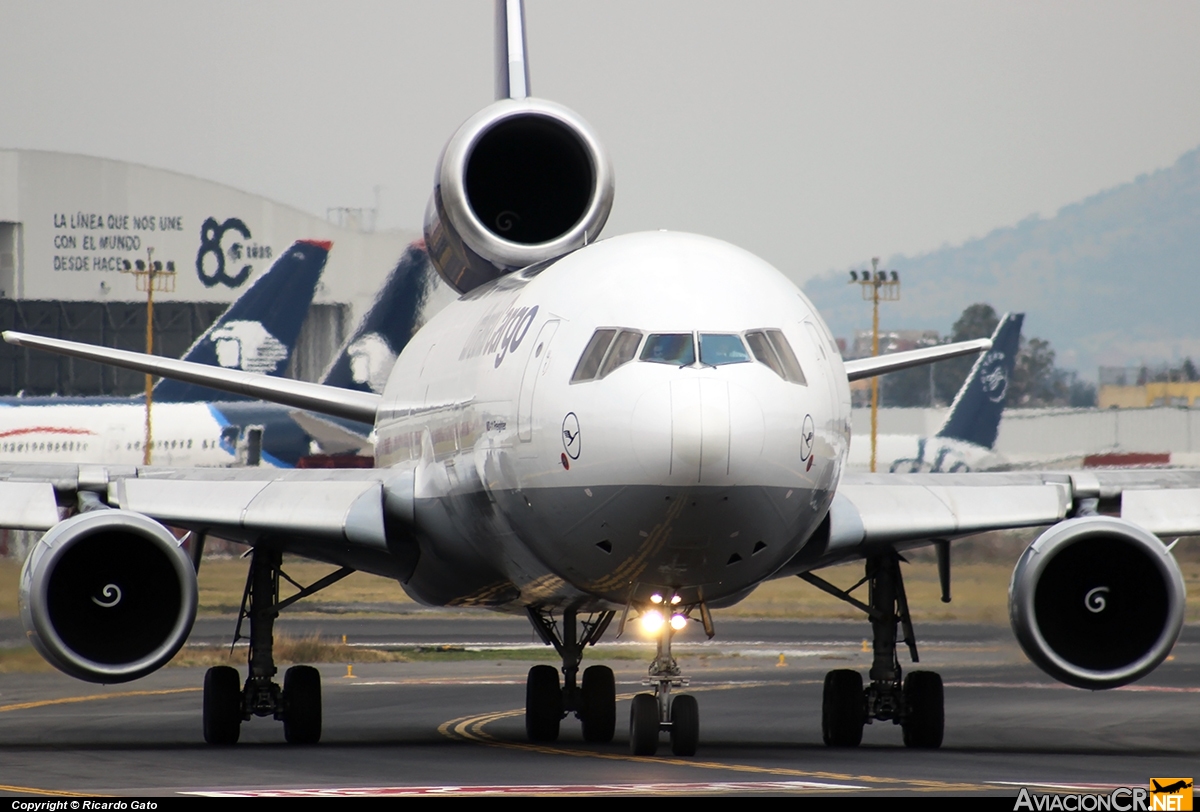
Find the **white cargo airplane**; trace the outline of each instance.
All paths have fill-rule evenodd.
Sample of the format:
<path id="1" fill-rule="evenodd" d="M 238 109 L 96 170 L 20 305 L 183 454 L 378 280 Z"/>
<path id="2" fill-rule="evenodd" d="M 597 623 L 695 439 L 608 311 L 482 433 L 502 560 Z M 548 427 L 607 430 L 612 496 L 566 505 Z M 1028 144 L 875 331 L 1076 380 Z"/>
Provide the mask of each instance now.
<path id="1" fill-rule="evenodd" d="M 280 718 L 288 742 L 315 743 L 321 734 L 321 690 L 316 669 L 294 665 L 276 685 L 271 633 L 277 612 L 357 568 L 394 578 L 419 602 L 526 614 L 562 664 L 531 668 L 526 689 L 526 728 L 531 740 L 554 740 L 567 715 L 579 717 L 586 741 L 610 741 L 616 718 L 613 672 L 597 664 L 578 675 L 583 653 L 619 617 L 619 629 L 634 616 L 659 639 L 648 691 L 632 701 L 629 739 L 634 754 L 654 754 L 664 730 L 676 755 L 697 752 L 699 709 L 671 652 L 672 634 L 692 619 L 714 634 L 711 608 L 734 604 L 767 579 L 798 576 L 864 610 L 873 628 L 874 658 L 866 687 L 858 671 L 832 670 L 824 682 L 823 735 L 830 745 L 856 745 L 868 720 L 898 723 L 909 747 L 938 747 L 943 735 L 942 681 L 933 671 L 901 672 L 898 640 L 918 657 L 901 576 L 899 549 L 934 542 L 949 599 L 949 539 L 985 530 L 1053 524 L 1023 555 L 1012 580 L 1011 613 L 1017 637 L 1033 661 L 1064 683 L 1092 689 L 1118 686 L 1145 676 L 1167 656 L 1181 629 L 1185 591 L 1178 566 L 1156 534 L 1200 531 L 1200 473 L 843 475 L 850 425 L 848 381 L 987 348 L 987 339 L 843 363 L 823 322 L 799 289 L 766 262 L 725 242 L 689 234 L 649 232 L 596 241 L 612 202 L 612 170 L 595 134 L 574 112 L 529 96 L 520 0 L 498 2 L 498 101 L 465 122 L 443 152 L 425 228 L 430 254 L 443 277 L 463 294 L 421 329 L 400 355 L 381 396 L 8 332 L 10 342 L 191 381 L 376 425 L 377 469 L 317 471 L 200 470 L 111 466 L 0 466 L 0 525 L 49 529 L 24 566 L 20 613 L 32 641 L 57 668 L 82 679 L 108 683 L 139 678 L 166 663 L 186 640 L 195 614 L 197 589 L 193 565 L 165 524 L 212 532 L 253 544 L 246 599 L 250 653 L 246 680 L 230 667 L 214 667 L 205 677 L 203 728 L 209 743 L 232 743 L 252 716 Z M 277 598 L 283 550 L 326 561 L 341 568 L 285 600 Z M 865 560 L 866 601 L 826 583 L 813 570 L 847 560 Z M 59 522 L 59 506 L 78 512 Z"/>

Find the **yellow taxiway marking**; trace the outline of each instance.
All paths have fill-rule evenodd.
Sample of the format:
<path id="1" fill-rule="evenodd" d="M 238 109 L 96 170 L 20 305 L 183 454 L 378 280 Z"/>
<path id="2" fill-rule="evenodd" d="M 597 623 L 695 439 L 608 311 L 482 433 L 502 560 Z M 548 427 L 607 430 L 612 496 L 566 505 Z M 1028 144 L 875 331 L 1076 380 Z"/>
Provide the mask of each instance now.
<path id="1" fill-rule="evenodd" d="M 107 797 L 91 792 L 75 792 L 63 790 L 53 790 L 40 788 L 0 784 L 0 792 L 10 792 L 24 794 L 65 797 Z"/>
<path id="2" fill-rule="evenodd" d="M 987 791 L 995 788 L 982 784 L 848 774 L 751 765 L 683 758 L 635 756 L 617 753 L 591 751 L 497 739 L 484 729 L 488 725 L 499 720 L 523 716 L 524 708 L 461 717 L 447 721 L 438 727 L 438 732 L 444 736 L 487 746 L 548 754 L 659 765 L 669 765 L 699 769 L 794 777 L 875 785 L 874 789 L 908 789 L 943 792 Z M 691 687 L 688 692 L 711 691 L 773 686 L 791 686 L 795 682 L 771 680 L 767 681 L 748 681 L 735 684 Z M 627 693 L 616 696 L 618 701 L 631 699 L 635 694 Z M 848 792 L 859 787 L 846 787 Z M 829 788 L 821 788 L 821 792 L 828 792 Z"/>
<path id="3" fill-rule="evenodd" d="M 202 691 L 200 687 L 171 689 L 130 691 L 65 697 L 4 705 L 0 705 L 0 713 L 44 707 L 94 701 L 132 697 L 167 695 Z"/>

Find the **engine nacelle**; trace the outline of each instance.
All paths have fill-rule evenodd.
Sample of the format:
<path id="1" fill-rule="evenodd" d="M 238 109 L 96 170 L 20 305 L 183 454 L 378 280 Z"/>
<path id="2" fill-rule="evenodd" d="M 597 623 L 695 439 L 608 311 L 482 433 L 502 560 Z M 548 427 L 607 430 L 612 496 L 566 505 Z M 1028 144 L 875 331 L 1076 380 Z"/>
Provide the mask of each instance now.
<path id="1" fill-rule="evenodd" d="M 144 515 L 122 510 L 99 510 L 75 515 L 52 528 L 32 550 L 22 570 L 19 597 L 22 622 L 34 646 L 51 664 L 73 677 L 98 683 L 119 683 L 145 676 L 168 662 L 186 641 L 195 618 L 198 592 L 194 567 L 177 540 L 165 527 Z"/>
<path id="2" fill-rule="evenodd" d="M 613 202 L 614 182 L 610 160 L 590 126 L 568 108 L 539 99 L 506 99 L 488 106 L 464 123 L 445 146 L 437 168 L 435 188 L 427 210 L 424 232 L 430 257 L 445 281 L 462 294 L 509 272 L 564 255 L 595 240 L 607 220 Z"/>
<path id="3" fill-rule="evenodd" d="M 1014 570 L 1009 592 L 1010 618 L 1015 634 L 1027 656 L 1048 674 L 1065 683 L 1088 690 L 1118 687 L 1144 677 L 1168 656 L 1181 631 L 1187 592 L 1179 567 L 1160 539 L 1137 525 L 1116 517 L 1090 516 L 1062 521 L 1044 532 L 1024 553 Z"/>

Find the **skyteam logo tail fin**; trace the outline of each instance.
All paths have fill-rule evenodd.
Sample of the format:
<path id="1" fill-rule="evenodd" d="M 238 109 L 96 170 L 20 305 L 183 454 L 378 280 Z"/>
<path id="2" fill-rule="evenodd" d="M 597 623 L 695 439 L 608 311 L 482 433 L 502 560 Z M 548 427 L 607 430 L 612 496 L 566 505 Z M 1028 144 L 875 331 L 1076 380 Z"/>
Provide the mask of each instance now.
<path id="1" fill-rule="evenodd" d="M 955 397 L 945 421 L 936 436 L 964 441 L 986 448 L 992 448 L 995 442 L 1019 346 L 1019 341 L 1024 313 L 1003 315 L 992 337 L 993 345 L 991 350 L 980 355 L 963 385 Z"/>
<path id="2" fill-rule="evenodd" d="M 282 375 L 287 367 L 312 301 L 331 246 L 330 242 L 301 240 L 296 242 L 271 265 L 190 348 L 183 360 L 277 376 Z M 211 400 L 229 400 L 231 396 L 197 385 L 164 378 L 154 389 L 154 400 L 158 402 L 195 402 Z"/>
<path id="3" fill-rule="evenodd" d="M 420 326 L 422 310 L 427 297 L 430 267 L 424 241 L 420 240 L 410 245 L 393 270 L 364 318 L 350 338 L 343 346 L 322 379 L 323 384 L 361 391 L 381 392 L 397 357 Z"/>

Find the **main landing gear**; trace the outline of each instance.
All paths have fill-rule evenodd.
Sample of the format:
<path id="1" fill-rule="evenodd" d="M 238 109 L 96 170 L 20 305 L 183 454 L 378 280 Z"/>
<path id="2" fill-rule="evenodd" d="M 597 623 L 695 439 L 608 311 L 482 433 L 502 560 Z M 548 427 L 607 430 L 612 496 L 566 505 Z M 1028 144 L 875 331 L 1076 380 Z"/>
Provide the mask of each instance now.
<path id="1" fill-rule="evenodd" d="M 282 688 L 272 680 L 277 672 L 273 657 L 273 623 L 282 609 L 352 573 L 352 568 L 343 568 L 302 589 L 281 570 L 281 552 L 263 548 L 254 548 L 234 641 L 241 639 L 242 620 L 249 620 L 249 674 L 243 687 L 237 669 L 227 666 L 211 667 L 205 675 L 203 697 L 203 730 L 206 743 L 218 745 L 232 745 L 238 741 L 241 723 L 255 716 L 270 716 L 283 722 L 285 740 L 293 744 L 313 744 L 320 740 L 322 721 L 320 673 L 312 666 L 298 665 L 286 670 Z M 279 600 L 279 580 L 281 576 L 299 588 L 299 592 L 283 601 Z"/>
<path id="2" fill-rule="evenodd" d="M 531 622 L 544 643 L 553 646 L 561 658 L 563 679 L 561 686 L 558 671 L 549 665 L 534 666 L 528 673 L 526 692 L 526 731 L 530 740 L 536 742 L 551 742 L 558 739 L 561 720 L 572 713 L 581 721 L 584 741 L 607 744 L 615 734 L 615 679 L 612 670 L 606 666 L 591 666 L 583 672 L 581 686 L 577 680 L 584 647 L 597 643 L 613 619 L 614 611 L 601 612 L 577 624 L 577 612 L 571 608 L 563 613 L 561 635 L 557 623 L 548 612 L 530 606 L 527 611 Z"/>
<path id="3" fill-rule="evenodd" d="M 912 662 L 917 663 L 919 659 L 900 568 L 901 556 L 893 552 L 867 558 L 865 578 L 849 590 L 843 591 L 809 572 L 799 576 L 821 589 L 864 610 L 869 616 L 873 632 L 873 661 L 869 674 L 870 684 L 864 688 L 862 676 L 856 671 L 846 669 L 830 671 L 825 677 L 822 711 L 822 730 L 825 743 L 830 746 L 852 747 L 860 745 L 864 725 L 876 720 L 889 721 L 902 727 L 904 745 L 915 748 L 938 748 L 942 743 L 944 727 L 943 687 L 941 677 L 931 671 L 914 671 L 903 677 L 897 651 L 897 625 L 904 631 L 902 641 L 908 646 Z M 939 569 L 943 571 L 943 600 L 948 601 L 948 558 L 939 548 Z M 848 594 L 865 582 L 869 587 L 869 604 L 864 604 Z"/>

